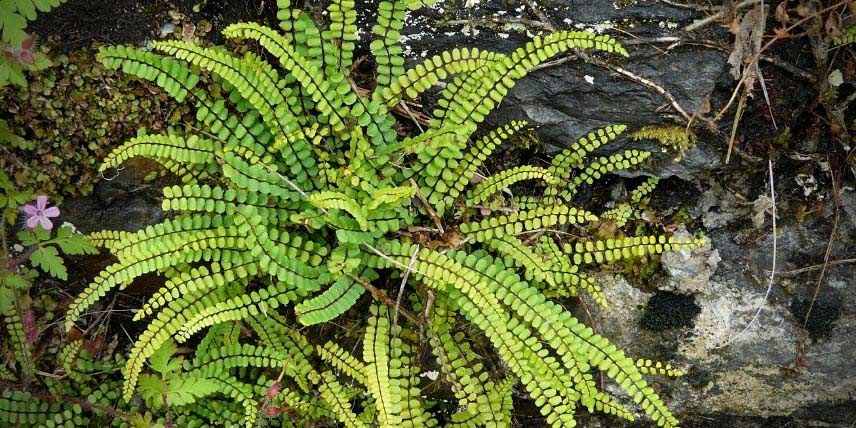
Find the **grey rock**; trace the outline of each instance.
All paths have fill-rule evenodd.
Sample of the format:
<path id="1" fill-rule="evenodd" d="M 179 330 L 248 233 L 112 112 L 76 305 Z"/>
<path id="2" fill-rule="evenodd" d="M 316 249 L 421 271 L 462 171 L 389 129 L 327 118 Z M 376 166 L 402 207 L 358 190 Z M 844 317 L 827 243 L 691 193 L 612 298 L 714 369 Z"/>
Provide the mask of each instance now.
<path id="1" fill-rule="evenodd" d="M 716 270 L 718 264 L 721 260 L 718 250 L 712 248 L 709 239 L 702 247 L 692 250 L 682 250 L 665 253 L 660 257 L 661 264 L 668 275 L 667 279 L 658 284 L 658 289 L 683 294 L 690 294 L 709 293 L 710 278 Z M 682 224 L 673 236 L 677 238 L 686 239 L 693 237 Z"/>
<path id="2" fill-rule="evenodd" d="M 126 161 L 119 170 L 108 170 L 104 174 L 107 179 L 98 181 L 92 195 L 67 199 L 63 206 L 63 220 L 73 223 L 83 234 L 101 230 L 137 231 L 147 226 L 161 222 L 166 218 L 166 213 L 161 209 L 159 200 L 162 196 L 161 188 L 168 184 L 163 178 L 150 182 L 144 181 L 144 177 L 153 171 L 158 170 L 154 162 L 136 158 Z"/>
<path id="3" fill-rule="evenodd" d="M 535 71 L 517 83 L 498 108 L 485 121 L 492 126 L 500 125 L 512 120 L 526 119 L 554 151 L 573 142 L 590 130 L 614 123 L 625 123 L 632 129 L 652 124 L 671 122 L 668 117 L 675 114 L 659 93 L 598 66 L 575 60 Z M 405 48 L 411 63 L 444 50 L 464 46 L 508 52 L 520 46 L 541 29 L 518 25 L 494 25 L 490 27 L 461 24 L 447 27 L 437 23 L 487 20 L 532 19 L 532 14 L 523 3 L 506 4 L 500 1 L 483 1 L 470 10 L 450 1 L 445 1 L 436 8 L 414 14 L 406 25 Z M 629 46 L 630 58 L 607 58 L 636 75 L 656 83 L 671 93 L 689 114 L 696 112 L 710 95 L 724 70 L 725 55 L 717 50 L 693 46 L 679 46 L 664 52 L 665 46 L 640 45 Z M 541 9 L 557 29 L 587 29 L 603 31 L 616 27 L 640 37 L 666 37 L 680 34 L 680 28 L 694 17 L 689 11 L 659 2 L 640 1 L 629 7 L 618 7 L 612 0 L 585 2 L 551 0 L 540 4 Z M 683 178 L 700 176 L 720 163 L 722 143 L 701 138 L 697 147 L 687 151 L 680 163 L 671 163 L 674 155 L 657 149 L 658 166 L 666 166 L 660 176 L 677 175 Z M 622 144 L 640 146 L 639 142 Z"/>

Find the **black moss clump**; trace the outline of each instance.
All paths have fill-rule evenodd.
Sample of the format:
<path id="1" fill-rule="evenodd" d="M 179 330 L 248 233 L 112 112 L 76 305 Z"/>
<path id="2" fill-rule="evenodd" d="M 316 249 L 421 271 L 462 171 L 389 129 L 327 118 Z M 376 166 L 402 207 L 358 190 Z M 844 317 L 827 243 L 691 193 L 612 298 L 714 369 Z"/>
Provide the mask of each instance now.
<path id="1" fill-rule="evenodd" d="M 693 327 L 695 318 L 700 313 L 700 308 L 695 302 L 695 298 L 692 296 L 681 295 L 669 292 L 662 291 L 658 291 L 649 299 L 644 316 L 641 321 L 643 327 L 651 331 L 661 331 L 684 327 Z"/>
<path id="2" fill-rule="evenodd" d="M 816 301 L 811 307 L 811 312 L 806 323 L 805 316 L 811 304 L 811 300 L 800 299 L 793 302 L 790 306 L 790 311 L 802 326 L 804 324 L 809 335 L 812 340 L 829 337 L 840 314 L 840 304 L 827 301 Z"/>

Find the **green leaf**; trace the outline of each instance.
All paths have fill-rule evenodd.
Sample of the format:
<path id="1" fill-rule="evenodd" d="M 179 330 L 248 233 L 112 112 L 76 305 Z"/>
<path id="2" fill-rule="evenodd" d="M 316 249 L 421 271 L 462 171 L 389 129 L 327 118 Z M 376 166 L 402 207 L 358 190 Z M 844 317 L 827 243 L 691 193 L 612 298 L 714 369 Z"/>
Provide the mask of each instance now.
<path id="1" fill-rule="evenodd" d="M 13 148 L 24 149 L 32 149 L 35 145 L 30 141 L 28 141 L 12 132 L 9 127 L 7 122 L 4 120 L 0 120 L 0 143 L 6 143 L 10 144 Z M 11 190 L 10 188 L 5 190 Z M 5 189 L 5 186 L 2 187 Z"/>
<path id="2" fill-rule="evenodd" d="M 28 284 L 27 279 L 23 276 L 19 274 L 12 272 L 7 272 L 3 271 L 5 272 L 0 272 L 0 285 L 12 289 L 16 289 L 21 290 L 26 289 Z"/>
<path id="3" fill-rule="evenodd" d="M 140 376 L 139 385 L 139 390 L 142 398 L 154 408 L 160 408 L 163 404 L 163 397 L 166 389 L 163 381 L 160 377 L 149 374 L 144 374 Z"/>
<path id="4" fill-rule="evenodd" d="M 14 292 L 9 288 L 4 285 L 0 287 L 0 313 L 4 313 L 14 306 L 13 305 L 15 296 Z"/>
<path id="5" fill-rule="evenodd" d="M 60 258 L 56 248 L 51 246 L 46 246 L 39 248 L 33 252 L 30 259 L 33 265 L 40 268 L 47 273 L 56 278 L 66 280 L 67 278 L 67 271 L 64 265 L 62 258 Z"/>
<path id="6" fill-rule="evenodd" d="M 166 398 L 167 404 L 171 406 L 180 406 L 189 404 L 194 402 L 197 398 L 209 395 L 217 391 L 217 385 L 211 380 L 206 378 L 186 377 L 174 380 L 169 383 Z"/>
<path id="7" fill-rule="evenodd" d="M 90 243 L 84 235 L 74 233 L 70 227 L 60 227 L 57 232 L 57 237 L 52 242 L 57 244 L 64 253 L 70 255 L 89 254 L 93 254 L 97 252 L 96 248 Z"/>
<path id="8" fill-rule="evenodd" d="M 183 358 L 171 358 L 177 349 L 175 342 L 171 340 L 165 343 L 151 356 L 150 363 L 152 369 L 164 375 L 166 375 L 181 368 L 183 360 Z"/>

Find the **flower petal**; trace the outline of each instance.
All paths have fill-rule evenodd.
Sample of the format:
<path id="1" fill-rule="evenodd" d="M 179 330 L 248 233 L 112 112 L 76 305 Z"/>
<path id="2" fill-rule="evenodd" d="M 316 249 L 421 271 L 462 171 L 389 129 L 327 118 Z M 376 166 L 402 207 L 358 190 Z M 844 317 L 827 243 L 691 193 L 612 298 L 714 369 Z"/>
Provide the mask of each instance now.
<path id="1" fill-rule="evenodd" d="M 22 207 L 22 211 L 28 215 L 28 216 L 32 216 L 36 215 L 38 211 L 36 207 L 31 204 L 27 204 Z"/>
<path id="2" fill-rule="evenodd" d="M 42 211 L 42 215 L 46 217 L 56 217 L 60 215 L 60 211 L 58 207 L 52 206 L 54 207 L 49 207 Z"/>
<path id="3" fill-rule="evenodd" d="M 46 208 L 48 199 L 46 195 L 41 195 L 37 197 L 36 206 L 39 211 L 43 211 Z"/>
<path id="4" fill-rule="evenodd" d="M 51 230 L 53 226 L 53 223 L 47 217 L 41 216 L 39 218 L 39 222 L 44 229 L 47 230 Z"/>
<path id="5" fill-rule="evenodd" d="M 26 220 L 26 227 L 33 230 L 38 223 L 40 218 L 40 216 L 35 215 L 30 217 Z"/>

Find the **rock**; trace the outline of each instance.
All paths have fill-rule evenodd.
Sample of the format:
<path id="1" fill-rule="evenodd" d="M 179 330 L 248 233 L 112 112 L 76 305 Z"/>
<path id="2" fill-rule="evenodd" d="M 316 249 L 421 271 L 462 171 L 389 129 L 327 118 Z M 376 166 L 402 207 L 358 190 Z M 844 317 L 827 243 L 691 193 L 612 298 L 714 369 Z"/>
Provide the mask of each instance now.
<path id="1" fill-rule="evenodd" d="M 689 294 L 708 293 L 710 278 L 716 270 L 718 264 L 721 260 L 718 250 L 712 248 L 709 239 L 702 247 L 692 250 L 683 250 L 664 253 L 661 257 L 661 263 L 669 277 L 658 285 L 658 289 L 683 294 Z M 672 236 L 679 238 L 688 239 L 693 237 L 687 230 L 685 226 L 681 225 Z"/>
<path id="2" fill-rule="evenodd" d="M 524 118 L 554 150 L 568 145 L 590 130 L 614 123 L 628 124 L 631 128 L 667 121 L 670 114 L 663 97 L 651 89 L 605 69 L 578 59 L 535 71 L 518 82 L 498 108 L 485 121 L 493 126 Z M 508 53 L 542 30 L 537 24 L 496 24 L 509 21 L 534 20 L 531 11 L 521 3 L 510 9 L 505 3 L 495 1 L 479 3 L 475 8 L 456 8 L 449 0 L 434 8 L 414 14 L 405 26 L 405 49 L 411 63 L 433 54 L 456 47 L 468 46 Z M 689 114 L 696 112 L 710 95 L 724 69 L 725 57 L 720 51 L 692 46 L 677 46 L 664 55 L 662 47 L 628 46 L 630 58 L 608 58 L 625 69 L 666 89 Z M 664 37 L 680 35 L 680 27 L 694 16 L 686 10 L 661 3 L 638 2 L 631 6 L 619 7 L 611 0 L 576 2 L 565 0 L 550 0 L 542 4 L 541 9 L 557 29 L 590 29 L 599 33 L 614 28 L 625 28 L 642 37 Z M 658 165 L 668 165 L 662 176 L 677 175 L 686 178 L 700 175 L 718 165 L 722 147 L 720 142 L 709 143 L 702 138 L 696 147 L 687 151 L 682 162 L 672 165 L 674 155 L 652 146 L 658 154 Z M 444 26 L 443 22 L 456 22 L 456 25 Z M 437 38 L 438 23 L 442 36 Z M 638 147 L 640 143 L 623 143 Z"/>
<path id="3" fill-rule="evenodd" d="M 84 197 L 67 198 L 63 205 L 63 219 L 73 224 L 83 233 L 89 233 L 100 230 L 112 230 L 135 231 L 164 220 L 167 213 L 162 210 L 159 200 L 162 196 L 162 188 L 166 185 L 175 184 L 170 182 L 174 177 L 161 178 L 150 182 L 143 181 L 145 176 L 158 169 L 153 162 L 139 158 L 134 158 L 125 162 L 120 170 L 108 170 L 104 174 L 109 180 L 105 179 L 98 182 L 92 195 Z"/>

